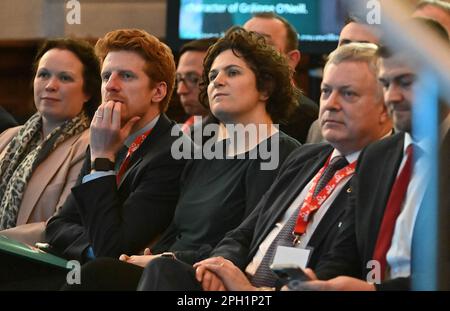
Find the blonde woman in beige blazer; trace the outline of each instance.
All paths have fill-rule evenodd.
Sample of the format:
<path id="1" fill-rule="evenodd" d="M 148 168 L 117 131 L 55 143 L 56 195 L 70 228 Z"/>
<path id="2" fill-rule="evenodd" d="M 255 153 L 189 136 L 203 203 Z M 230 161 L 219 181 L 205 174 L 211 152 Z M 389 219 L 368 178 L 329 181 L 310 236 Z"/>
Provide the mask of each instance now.
<path id="1" fill-rule="evenodd" d="M 35 74 L 33 86 L 35 104 L 37 111 L 24 125 L 6 130 L 0 136 L 0 234 L 30 244 L 43 240 L 43 234 L 46 222 L 64 202 L 76 181 L 81 168 L 89 141 L 89 129 L 90 121 L 100 102 L 100 65 L 92 47 L 86 42 L 74 39 L 58 39 L 45 42 L 36 56 L 34 68 Z"/>

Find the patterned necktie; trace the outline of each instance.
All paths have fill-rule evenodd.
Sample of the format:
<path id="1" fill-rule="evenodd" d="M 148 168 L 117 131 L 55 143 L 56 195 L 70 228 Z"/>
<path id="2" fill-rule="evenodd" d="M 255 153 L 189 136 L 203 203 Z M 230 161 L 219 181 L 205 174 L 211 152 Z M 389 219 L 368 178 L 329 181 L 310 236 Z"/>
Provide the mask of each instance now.
<path id="1" fill-rule="evenodd" d="M 302 205 L 301 203 L 299 206 L 291 216 L 270 245 L 260 264 L 255 273 L 250 280 L 253 285 L 257 287 L 261 287 L 265 286 L 272 287 L 276 285 L 278 278 L 270 269 L 270 265 L 272 262 L 278 246 L 288 246 L 292 247 L 293 239 L 292 232 L 295 226 L 300 209 Z M 316 188 L 314 194 L 319 193 L 322 188 L 326 186 L 326 185 L 338 170 L 345 167 L 348 163 L 344 156 L 337 156 L 332 159 L 320 178 Z"/>
<path id="2" fill-rule="evenodd" d="M 320 178 L 314 191 L 314 196 L 317 196 L 320 192 L 328 183 L 337 171 L 348 165 L 348 162 L 344 156 L 337 156 L 332 159 Z"/>
<path id="3" fill-rule="evenodd" d="M 397 218 L 401 211 L 402 204 L 405 198 L 410 179 L 411 177 L 413 161 L 412 151 L 413 149 L 411 143 L 406 150 L 407 158 L 404 167 L 396 179 L 392 188 L 385 210 L 381 225 L 380 227 L 376 244 L 374 251 L 373 259 L 378 261 L 380 263 L 381 275 L 382 281 L 385 277 L 387 266 L 386 255 L 391 245 L 392 238 Z"/>

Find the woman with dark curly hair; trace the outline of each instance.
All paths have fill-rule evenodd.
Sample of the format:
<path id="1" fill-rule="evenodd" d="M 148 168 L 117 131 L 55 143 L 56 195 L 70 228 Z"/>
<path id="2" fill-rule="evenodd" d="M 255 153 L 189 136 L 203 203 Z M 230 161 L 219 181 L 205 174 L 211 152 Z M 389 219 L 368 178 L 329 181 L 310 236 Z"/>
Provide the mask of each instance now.
<path id="1" fill-rule="evenodd" d="M 89 131 L 90 121 L 100 102 L 101 97 L 100 90 L 101 81 L 99 60 L 95 55 L 93 47 L 87 42 L 75 39 L 58 39 L 46 41 L 35 56 L 33 89 L 35 104 L 37 111 L 24 125 L 6 130 L 0 137 L 0 234 L 31 244 L 43 239 L 44 222 L 53 215 L 58 207 L 62 205 L 75 182 L 80 171 L 89 140 Z"/>
<path id="2" fill-rule="evenodd" d="M 147 249 L 144 256 L 133 256 L 121 255 L 120 261 L 109 259 L 100 259 L 87 264 L 82 269 L 82 279 L 90 281 L 69 288 L 81 287 L 85 290 L 104 289 L 135 289 L 144 266 L 154 258 L 172 252 L 183 261 L 193 263 L 208 256 L 210 250 L 223 238 L 226 233 L 239 225 L 252 211 L 273 182 L 281 165 L 287 157 L 299 144 L 296 140 L 279 131 L 273 123 L 284 115 L 295 102 L 296 95 L 291 83 L 289 68 L 284 58 L 270 46 L 266 45 L 264 38 L 255 33 L 248 32 L 241 28 L 232 28 L 209 49 L 204 63 L 203 80 L 200 93 L 202 104 L 208 103 L 212 113 L 218 121 L 217 125 L 208 124 L 204 130 L 206 136 L 210 132 L 216 133 L 204 145 L 202 150 L 186 165 L 181 182 L 182 187 L 180 196 L 172 223 L 152 248 Z M 269 158 L 263 152 L 268 150 Z"/>
<path id="3" fill-rule="evenodd" d="M 222 115 L 220 108 L 217 108 L 217 101 L 212 93 L 208 102 L 208 91 L 216 85 L 220 87 L 217 83 L 218 70 L 211 68 L 218 58 L 241 63 L 245 69 L 253 75 L 255 80 L 255 89 L 244 89 L 245 92 L 255 91 L 265 96 L 260 99 L 242 97 L 245 93 L 240 93 L 234 98 L 227 99 L 233 102 L 237 105 L 242 101 L 249 105 L 257 106 L 265 111 L 272 121 L 276 123 L 288 116 L 295 106 L 300 91 L 291 83 L 291 78 L 292 74 L 290 70 L 285 57 L 279 53 L 275 51 L 271 45 L 266 44 L 265 38 L 254 32 L 249 32 L 240 27 L 233 27 L 228 31 L 226 36 L 210 48 L 204 62 L 203 81 L 200 92 L 200 99 L 203 105 L 209 105 L 211 110 L 217 109 L 215 116 L 223 122 L 227 122 L 219 117 Z"/>

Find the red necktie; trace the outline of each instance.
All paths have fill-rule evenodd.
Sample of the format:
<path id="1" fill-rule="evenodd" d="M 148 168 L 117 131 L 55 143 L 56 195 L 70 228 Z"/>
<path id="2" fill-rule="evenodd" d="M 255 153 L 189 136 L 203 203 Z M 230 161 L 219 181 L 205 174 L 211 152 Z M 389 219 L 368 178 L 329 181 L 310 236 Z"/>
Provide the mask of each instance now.
<path id="1" fill-rule="evenodd" d="M 121 178 L 128 168 L 131 156 L 140 146 L 146 138 L 150 133 L 152 129 L 150 129 L 144 133 L 138 136 L 137 136 L 128 149 L 127 155 L 126 156 L 122 163 L 116 176 L 116 180 L 118 186 L 119 185 Z"/>
<path id="2" fill-rule="evenodd" d="M 401 211 L 401 207 L 405 197 L 412 172 L 412 144 L 406 148 L 407 159 L 404 166 L 397 178 L 392 188 L 385 210 L 381 225 L 379 231 L 377 240 L 374 252 L 373 259 L 377 260 L 380 264 L 381 270 L 381 278 L 383 281 L 387 265 L 386 255 L 390 247 L 395 226 L 396 220 Z"/>

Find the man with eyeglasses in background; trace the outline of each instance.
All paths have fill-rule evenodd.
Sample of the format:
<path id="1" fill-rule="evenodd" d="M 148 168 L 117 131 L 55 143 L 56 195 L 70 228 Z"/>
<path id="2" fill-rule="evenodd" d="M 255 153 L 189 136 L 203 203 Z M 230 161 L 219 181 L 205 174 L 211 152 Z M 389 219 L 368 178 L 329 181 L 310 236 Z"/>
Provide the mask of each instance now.
<path id="1" fill-rule="evenodd" d="M 208 108 L 203 106 L 199 101 L 199 86 L 203 69 L 203 61 L 209 47 L 217 41 L 217 38 L 207 38 L 205 39 L 195 40 L 183 45 L 180 51 L 180 56 L 176 72 L 176 91 L 179 96 L 181 104 L 185 112 L 189 117 L 185 122 L 182 127 L 183 132 L 190 133 L 194 128 L 197 122 L 203 119 L 203 125 L 206 121 L 205 118 L 209 118 L 210 112 Z M 203 118 L 199 118 L 195 119 L 195 116 L 199 116 Z"/>

